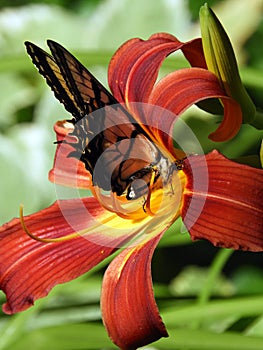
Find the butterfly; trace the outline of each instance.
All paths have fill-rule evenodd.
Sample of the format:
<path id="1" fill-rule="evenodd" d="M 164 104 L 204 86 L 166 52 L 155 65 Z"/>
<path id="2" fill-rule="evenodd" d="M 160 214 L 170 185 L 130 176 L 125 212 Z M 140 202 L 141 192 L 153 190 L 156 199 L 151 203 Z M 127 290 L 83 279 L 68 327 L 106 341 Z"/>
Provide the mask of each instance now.
<path id="1" fill-rule="evenodd" d="M 31 42 L 25 41 L 26 49 L 32 61 L 53 91 L 56 98 L 63 104 L 65 108 L 73 117 L 70 121 L 74 127 L 71 135 L 75 136 L 77 142 L 71 145 L 76 149 L 71 155 L 77 158 L 84 163 L 86 168 L 92 176 L 93 185 L 105 191 L 110 191 L 119 196 L 125 196 L 129 201 L 148 194 L 162 177 L 162 182 L 168 182 L 173 172 L 179 168 L 182 163 L 171 162 L 151 140 L 143 128 L 137 123 L 135 119 L 93 75 L 67 50 L 55 41 L 47 40 L 52 56 Z"/>

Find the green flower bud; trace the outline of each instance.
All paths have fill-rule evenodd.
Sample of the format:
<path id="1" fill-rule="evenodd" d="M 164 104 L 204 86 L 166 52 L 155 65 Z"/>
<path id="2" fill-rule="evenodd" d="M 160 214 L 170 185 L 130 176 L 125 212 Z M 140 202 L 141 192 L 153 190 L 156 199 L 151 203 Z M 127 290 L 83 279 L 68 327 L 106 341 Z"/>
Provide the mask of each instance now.
<path id="1" fill-rule="evenodd" d="M 214 13 L 206 3 L 200 10 L 200 21 L 203 49 L 208 69 L 217 76 L 225 92 L 239 103 L 242 110 L 244 123 L 248 123 L 252 121 L 255 115 L 256 109 L 242 82 L 239 74 L 238 67 L 233 48 L 229 38 L 220 22 Z"/>

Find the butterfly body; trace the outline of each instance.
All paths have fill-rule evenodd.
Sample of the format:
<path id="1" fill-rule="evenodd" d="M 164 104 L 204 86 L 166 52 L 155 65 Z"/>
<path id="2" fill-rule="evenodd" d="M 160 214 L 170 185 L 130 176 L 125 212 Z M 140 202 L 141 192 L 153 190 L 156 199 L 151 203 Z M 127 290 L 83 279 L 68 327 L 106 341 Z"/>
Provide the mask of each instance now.
<path id="1" fill-rule="evenodd" d="M 84 163 L 87 170 L 91 173 L 93 184 L 103 190 L 114 192 L 117 196 L 126 195 L 126 199 L 135 199 L 148 193 L 150 183 L 157 184 L 161 176 L 163 182 L 168 182 L 172 174 L 180 164 L 168 160 L 132 116 L 77 59 L 58 43 L 49 40 L 48 45 L 52 53 L 52 56 L 31 42 L 25 42 L 28 54 L 53 91 L 56 97 L 74 117 L 70 121 L 74 126 L 74 131 L 69 135 L 75 137 L 76 142 L 71 144 L 75 150 L 70 154 Z"/>

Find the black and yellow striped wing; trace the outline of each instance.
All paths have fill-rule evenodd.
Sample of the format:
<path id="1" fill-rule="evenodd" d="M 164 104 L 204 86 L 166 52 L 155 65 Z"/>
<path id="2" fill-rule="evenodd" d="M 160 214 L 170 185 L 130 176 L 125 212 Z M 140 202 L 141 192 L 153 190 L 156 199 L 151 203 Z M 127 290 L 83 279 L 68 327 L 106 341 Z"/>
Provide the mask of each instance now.
<path id="1" fill-rule="evenodd" d="M 98 80 L 68 51 L 61 45 L 49 39 L 47 42 L 52 54 L 52 56 L 31 42 L 25 42 L 26 49 L 33 62 L 38 69 L 41 75 L 45 78 L 47 83 L 51 88 L 58 100 L 63 103 L 67 111 L 71 113 L 75 120 L 79 120 L 93 111 L 106 105 L 117 104 L 116 100 Z"/>

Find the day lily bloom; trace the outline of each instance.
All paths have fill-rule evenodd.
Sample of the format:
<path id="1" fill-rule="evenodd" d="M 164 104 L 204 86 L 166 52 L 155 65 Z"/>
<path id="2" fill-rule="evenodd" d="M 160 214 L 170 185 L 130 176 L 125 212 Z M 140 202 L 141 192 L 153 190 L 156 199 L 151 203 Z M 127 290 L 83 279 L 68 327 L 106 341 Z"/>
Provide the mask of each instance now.
<path id="1" fill-rule="evenodd" d="M 20 219 L 14 219 L 0 228 L 0 287 L 6 293 L 7 301 L 3 308 L 4 313 L 11 314 L 24 310 L 33 305 L 34 301 L 45 296 L 57 284 L 66 282 L 76 278 L 89 270 L 122 246 L 121 252 L 110 264 L 104 276 L 101 299 L 102 318 L 111 340 L 123 350 L 133 350 L 168 335 L 160 316 L 154 297 L 151 276 L 151 259 L 155 248 L 166 230 L 180 215 L 192 239 L 206 239 L 216 246 L 254 251 L 263 251 L 263 171 L 231 161 L 215 150 L 207 155 L 190 155 L 184 159 L 182 168 L 174 173 L 170 184 L 152 191 L 149 197 L 150 205 L 146 211 L 143 204 L 131 212 L 127 209 L 132 201 L 121 202 L 113 196 L 107 196 L 94 189 L 91 176 L 82 162 L 69 156 L 74 150 L 73 124 L 67 121 L 56 122 L 55 129 L 58 141 L 68 140 L 58 144 L 53 168 L 49 175 L 50 180 L 59 184 L 93 190 L 93 197 L 59 200 L 48 208 Z M 119 103 L 123 104 L 143 127 L 156 145 L 173 161 L 183 158 L 184 152 L 174 148 L 171 134 L 177 118 L 191 105 L 207 99 L 219 98 L 224 107 L 224 117 L 222 123 L 209 137 L 216 141 L 228 140 L 237 134 L 242 120 L 242 113 L 239 104 L 225 91 L 216 75 L 208 70 L 199 38 L 184 44 L 170 34 L 159 33 L 152 36 L 147 40 L 133 39 L 125 43 L 115 54 L 110 63 L 108 80 L 113 95 Z M 156 83 L 160 66 L 165 57 L 180 48 L 193 67 L 172 72 Z M 147 113 L 156 107 L 161 113 Z"/>

